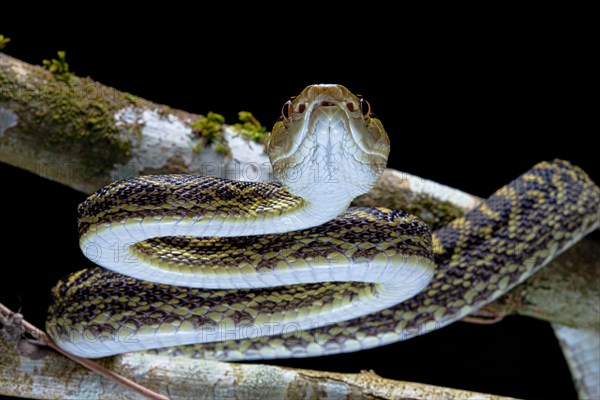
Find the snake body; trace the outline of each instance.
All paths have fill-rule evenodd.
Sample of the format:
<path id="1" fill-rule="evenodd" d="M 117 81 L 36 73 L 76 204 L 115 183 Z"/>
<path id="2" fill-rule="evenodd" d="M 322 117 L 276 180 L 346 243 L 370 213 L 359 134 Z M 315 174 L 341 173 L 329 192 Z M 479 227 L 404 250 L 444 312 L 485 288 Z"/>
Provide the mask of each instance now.
<path id="1" fill-rule="evenodd" d="M 404 340 L 450 324 L 489 303 L 517 285 L 600 224 L 600 190 L 582 170 L 564 161 L 542 162 L 491 196 L 477 208 L 431 234 L 423 222 L 404 212 L 378 208 L 347 208 L 351 200 L 371 187 L 384 169 L 390 145 L 382 126 L 362 101 L 340 85 L 313 85 L 287 104 L 282 121 L 275 124 L 268 148 L 278 182 L 246 182 L 188 175 L 160 175 L 134 178 L 113 183 L 92 195 L 79 208 L 80 244 L 86 255 L 101 266 L 76 272 L 55 286 L 46 329 L 61 348 L 88 358 L 144 349 L 226 360 L 310 356 L 355 351 Z"/>

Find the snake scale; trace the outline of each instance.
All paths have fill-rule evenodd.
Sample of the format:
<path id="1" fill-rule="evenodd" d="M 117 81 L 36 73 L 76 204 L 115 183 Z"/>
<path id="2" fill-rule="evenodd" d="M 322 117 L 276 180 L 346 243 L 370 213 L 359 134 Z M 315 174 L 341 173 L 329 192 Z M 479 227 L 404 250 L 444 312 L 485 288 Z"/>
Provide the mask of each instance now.
<path id="1" fill-rule="evenodd" d="M 314 356 L 366 349 L 406 339 L 446 326 L 489 303 L 517 285 L 600 224 L 600 190 L 583 171 L 565 161 L 542 162 L 489 197 L 483 204 L 433 233 L 416 216 L 383 208 L 347 208 L 353 198 L 369 190 L 385 168 L 389 151 L 389 138 L 367 103 L 340 85 L 313 85 L 285 104 L 281 120 L 274 126 L 267 148 L 277 182 L 247 182 L 189 175 L 152 175 L 122 180 L 99 190 L 79 207 L 80 244 L 85 254 L 100 266 L 71 274 L 53 289 L 46 329 L 59 346 L 79 356 L 96 357 L 144 349 L 198 357 L 232 360 Z"/>

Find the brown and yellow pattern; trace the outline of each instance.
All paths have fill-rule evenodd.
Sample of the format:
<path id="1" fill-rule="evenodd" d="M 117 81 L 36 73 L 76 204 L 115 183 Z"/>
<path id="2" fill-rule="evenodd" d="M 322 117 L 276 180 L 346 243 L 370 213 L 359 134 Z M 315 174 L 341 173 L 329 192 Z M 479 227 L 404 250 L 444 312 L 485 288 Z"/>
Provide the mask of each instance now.
<path id="1" fill-rule="evenodd" d="M 553 162 L 542 162 L 492 195 L 480 206 L 446 226 L 434 232 L 436 272 L 433 280 L 420 294 L 392 308 L 353 320 L 294 334 L 276 341 L 267 337 L 177 347 L 160 350 L 171 354 L 207 358 L 228 359 L 228 355 L 236 356 L 236 349 L 244 348 L 247 353 L 259 358 L 263 347 L 283 346 L 293 350 L 288 356 L 305 356 L 311 347 L 318 346 L 324 354 L 357 350 L 411 338 L 445 326 L 486 305 L 529 277 L 580 237 L 600 224 L 600 188 L 580 169 L 564 161 L 557 160 Z M 346 344 L 348 339 L 357 340 L 350 347 Z"/>
<path id="2" fill-rule="evenodd" d="M 187 263 L 193 268 L 221 269 L 226 264 L 252 265 L 257 269 L 272 269 L 282 261 L 288 261 L 283 256 L 309 259 L 324 258 L 332 251 L 346 254 L 348 258 L 373 257 L 390 250 L 426 258 L 433 249 L 437 267 L 434 279 L 419 295 L 394 307 L 353 320 L 282 336 L 268 336 L 176 347 L 162 350 L 177 355 L 225 359 L 301 356 L 358 350 L 413 337 L 449 324 L 492 301 L 532 274 L 600 221 L 600 189 L 578 168 L 564 161 L 542 162 L 491 196 L 480 206 L 434 233 L 432 246 L 425 228 L 419 220 L 404 213 L 382 209 L 352 209 L 327 224 L 307 230 L 278 235 L 232 238 L 162 237 L 139 243 L 136 248 L 140 255 L 165 258 L 174 263 Z M 366 292 L 377 290 L 376 285 L 364 283 L 330 283 L 244 290 L 212 290 L 183 288 L 141 281 L 99 268 L 78 272 L 57 285 L 47 327 L 53 336 L 68 335 L 71 328 L 85 330 L 97 339 L 140 329 L 161 330 L 195 329 L 202 329 L 205 325 L 260 323 L 262 314 L 284 313 L 287 308 L 309 313 L 313 302 L 351 303 Z M 113 209 L 121 198 L 125 203 L 136 190 L 122 187 L 119 196 L 106 196 L 104 209 Z M 110 215 L 88 206 L 82 208 L 82 218 Z M 209 204 L 197 196 L 191 196 L 185 201 L 194 204 Z M 234 202 L 254 205 L 253 200 L 241 197 Z M 222 203 L 216 202 L 214 210 L 224 209 Z M 294 255 L 285 252 L 289 248 L 294 249 Z M 232 198 L 224 194 L 220 201 Z M 291 204 L 299 204 L 284 196 Z"/>
<path id="3" fill-rule="evenodd" d="M 161 175 L 141 177 L 115 182 L 92 195 L 79 207 L 79 235 L 82 248 L 96 240 L 103 251 L 96 261 L 102 266 L 153 281 L 144 281 L 99 268 L 80 270 L 55 286 L 46 328 L 61 347 L 80 355 L 96 357 L 130 351 L 199 342 L 203 344 L 166 348 L 170 354 L 233 360 L 242 359 L 309 356 L 354 351 L 403 340 L 443 327 L 486 305 L 528 277 L 600 224 L 600 189 L 583 171 L 565 161 L 543 162 L 499 190 L 478 207 L 431 234 L 422 221 L 404 212 L 372 208 L 346 209 L 352 199 L 369 191 L 384 170 L 390 149 L 388 136 L 368 103 L 341 85 L 311 85 L 284 105 L 281 121 L 274 126 L 267 148 L 277 182 L 256 183 L 187 175 Z M 134 265 L 120 260 L 120 248 L 141 262 Z M 212 290 L 165 285 L 166 281 L 183 285 L 228 288 Z M 106 255 L 115 248 L 119 256 Z"/>
<path id="4" fill-rule="evenodd" d="M 301 208 L 305 205 L 303 199 L 291 194 L 277 181 L 263 182 L 252 182 L 221 179 L 205 176 L 171 174 L 173 175 L 153 175 L 130 178 L 115 182 L 97 191 L 78 207 L 78 229 L 81 236 L 103 224 L 107 224 L 150 217 L 163 217 L 168 209 L 170 218 L 185 219 L 183 218 L 205 219 L 220 217 L 224 219 L 235 215 L 246 216 L 275 216 Z"/>

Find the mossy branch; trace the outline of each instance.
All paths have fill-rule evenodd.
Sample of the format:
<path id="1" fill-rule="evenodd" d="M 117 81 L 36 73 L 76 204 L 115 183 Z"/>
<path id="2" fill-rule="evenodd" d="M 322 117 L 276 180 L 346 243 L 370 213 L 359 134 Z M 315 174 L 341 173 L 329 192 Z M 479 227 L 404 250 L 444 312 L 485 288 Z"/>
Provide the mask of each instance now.
<path id="1" fill-rule="evenodd" d="M 218 128 L 198 136 L 194 121 L 214 121 L 216 114 L 208 118 L 157 104 L 103 85 L 88 78 L 78 77 L 72 73 L 64 52 L 58 52 L 58 58 L 44 61 L 44 68 L 28 64 L 0 52 L 0 161 L 25 169 L 42 176 L 88 193 L 117 179 L 136 175 L 158 173 L 189 173 L 204 174 L 215 171 L 236 170 L 236 159 L 246 157 L 230 152 L 230 143 L 237 135 L 221 122 Z"/>

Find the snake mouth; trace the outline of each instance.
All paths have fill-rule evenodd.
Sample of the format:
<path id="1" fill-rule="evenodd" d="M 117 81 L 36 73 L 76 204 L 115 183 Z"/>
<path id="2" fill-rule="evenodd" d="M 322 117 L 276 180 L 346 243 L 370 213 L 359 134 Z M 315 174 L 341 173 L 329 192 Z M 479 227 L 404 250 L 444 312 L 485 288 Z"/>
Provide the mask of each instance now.
<path id="1" fill-rule="evenodd" d="M 326 98 L 314 99 L 310 102 L 303 102 L 294 106 L 297 111 L 291 114 L 287 120 L 283 131 L 287 134 L 279 135 L 281 141 L 277 144 L 272 133 L 272 143 L 278 145 L 279 151 L 276 156 L 272 155 L 271 162 L 275 162 L 281 159 L 290 159 L 296 156 L 302 157 L 300 153 L 309 149 L 317 150 L 316 146 L 306 144 L 313 142 L 330 142 L 332 133 L 336 136 L 335 141 L 345 141 L 349 139 L 361 148 L 361 144 L 356 142 L 358 138 L 352 131 L 353 127 L 350 121 L 354 118 L 359 118 L 358 111 L 352 112 L 346 105 L 345 101 L 326 96 Z M 305 154 L 306 157 L 311 157 Z"/>
<path id="2" fill-rule="evenodd" d="M 306 114 L 305 119 L 309 120 L 313 119 L 320 110 L 325 113 L 331 118 L 335 117 L 340 118 L 348 119 L 354 117 L 351 112 L 346 111 L 343 106 L 343 105 L 331 100 L 325 100 L 316 102 L 311 106 Z"/>
<path id="3" fill-rule="evenodd" d="M 351 120 L 354 116 L 337 102 L 330 100 L 322 100 L 314 103 L 305 117 L 305 131 L 303 139 L 307 139 L 315 143 L 319 144 L 319 146 L 311 146 L 314 152 L 324 149 L 329 153 L 335 151 L 334 149 L 346 149 L 348 146 L 342 144 L 348 140 L 355 141 L 355 138 L 352 132 Z"/>
<path id="4" fill-rule="evenodd" d="M 317 104 L 316 107 L 325 107 L 338 106 L 337 104 L 332 101 L 324 100 Z"/>
<path id="5" fill-rule="evenodd" d="M 373 132 L 369 128 L 369 122 L 366 121 L 360 106 L 353 108 L 352 103 L 345 99 L 340 100 L 332 98 L 314 102 L 305 114 L 303 132 L 299 137 L 298 145 L 294 150 L 302 149 L 302 144 L 307 138 L 322 145 L 330 151 L 335 151 L 331 145 L 335 143 L 342 149 L 355 148 L 368 159 L 379 158 L 387 160 L 387 147 L 377 143 L 380 139 L 386 142 L 384 136 L 373 137 Z M 352 158 L 361 159 L 360 155 L 355 152 Z M 342 142 L 348 142 L 348 145 L 343 145 Z"/>

